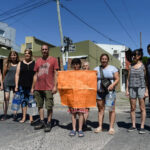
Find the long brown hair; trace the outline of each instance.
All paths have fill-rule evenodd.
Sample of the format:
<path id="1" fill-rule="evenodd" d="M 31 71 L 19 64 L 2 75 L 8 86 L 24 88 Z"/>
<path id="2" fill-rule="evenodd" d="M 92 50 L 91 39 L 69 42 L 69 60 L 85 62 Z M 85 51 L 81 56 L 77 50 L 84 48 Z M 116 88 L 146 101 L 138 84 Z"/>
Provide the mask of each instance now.
<path id="1" fill-rule="evenodd" d="M 11 56 L 13 54 L 15 54 L 17 56 L 16 59 L 16 64 L 18 64 L 19 60 L 19 56 L 17 52 L 15 51 L 11 51 L 9 54 L 6 64 L 7 64 L 7 70 L 9 68 L 11 63 L 12 63 Z"/>

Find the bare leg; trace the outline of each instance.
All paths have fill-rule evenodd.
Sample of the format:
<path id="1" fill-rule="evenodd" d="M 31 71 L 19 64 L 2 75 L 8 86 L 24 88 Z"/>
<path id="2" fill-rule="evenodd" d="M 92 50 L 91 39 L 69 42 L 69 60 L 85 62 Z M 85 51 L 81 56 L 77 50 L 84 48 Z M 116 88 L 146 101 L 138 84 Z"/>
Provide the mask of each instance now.
<path id="1" fill-rule="evenodd" d="M 145 121 L 146 115 L 145 102 L 145 100 L 144 99 L 140 99 L 139 102 L 141 113 L 141 128 L 144 128 Z"/>
<path id="2" fill-rule="evenodd" d="M 53 110 L 51 109 L 49 110 L 47 110 L 47 114 L 48 122 L 51 122 Z"/>
<path id="3" fill-rule="evenodd" d="M 30 115 L 29 117 L 30 123 L 33 121 L 33 116 Z"/>
<path id="4" fill-rule="evenodd" d="M 79 117 L 79 131 L 82 131 L 83 121 L 84 121 L 84 117 L 83 113 L 78 113 Z"/>
<path id="5" fill-rule="evenodd" d="M 105 101 L 103 100 L 97 100 L 98 114 L 98 116 L 99 128 L 103 129 L 102 128 L 104 116 L 105 105 Z"/>
<path id="6" fill-rule="evenodd" d="M 133 127 L 135 128 L 136 126 L 136 120 L 135 116 L 136 104 L 136 99 L 130 99 L 131 112 L 131 116 L 132 126 Z"/>
<path id="7" fill-rule="evenodd" d="M 112 110 L 112 111 L 109 112 L 109 116 L 110 128 L 114 128 L 115 119 L 116 115 L 115 110 L 115 103 Z"/>
<path id="8" fill-rule="evenodd" d="M 72 113 L 72 117 L 71 115 L 72 121 L 72 127 L 75 132 L 76 130 L 76 113 Z"/>
<path id="9" fill-rule="evenodd" d="M 4 101 L 3 105 L 4 115 L 8 115 L 7 114 L 9 104 L 10 94 L 10 92 L 4 92 Z"/>
<path id="10" fill-rule="evenodd" d="M 44 109 L 39 107 L 38 109 L 39 109 L 40 120 L 44 120 Z"/>
<path id="11" fill-rule="evenodd" d="M 113 110 L 109 112 L 109 119 L 110 125 L 109 130 L 109 134 L 114 134 L 115 133 L 114 126 L 116 114 L 115 111 L 115 102 L 114 105 L 112 109 Z"/>
<path id="12" fill-rule="evenodd" d="M 83 114 L 84 116 L 84 122 L 85 124 L 87 120 L 89 115 L 89 109 L 87 107 L 87 112 Z"/>
<path id="13" fill-rule="evenodd" d="M 23 107 L 22 110 L 23 116 L 21 121 L 20 119 L 20 123 L 24 123 L 26 121 L 26 117 L 27 107 Z"/>

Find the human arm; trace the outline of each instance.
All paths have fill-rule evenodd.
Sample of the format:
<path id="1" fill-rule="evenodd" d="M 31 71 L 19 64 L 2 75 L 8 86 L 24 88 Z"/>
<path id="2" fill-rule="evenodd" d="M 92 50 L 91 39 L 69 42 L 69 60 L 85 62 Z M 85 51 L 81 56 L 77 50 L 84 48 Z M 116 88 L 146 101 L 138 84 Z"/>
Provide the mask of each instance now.
<path id="1" fill-rule="evenodd" d="M 18 91 L 18 85 L 20 72 L 20 61 L 17 66 L 15 77 L 15 91 Z"/>
<path id="2" fill-rule="evenodd" d="M 58 75 L 57 70 L 54 70 L 54 86 L 52 90 L 52 92 L 54 95 L 57 91 L 57 73 Z"/>
<path id="3" fill-rule="evenodd" d="M 146 88 L 144 96 L 147 97 L 149 96 L 148 91 L 148 80 L 147 71 L 145 67 L 144 68 L 144 74 L 145 78 Z"/>
<path id="4" fill-rule="evenodd" d="M 120 79 L 119 78 L 119 74 L 120 73 L 116 72 L 114 74 L 114 82 L 108 87 L 108 91 L 109 91 L 113 90 L 118 83 Z"/>
<path id="5" fill-rule="evenodd" d="M 35 86 L 35 84 L 37 80 L 37 73 L 36 71 L 33 77 L 33 81 L 31 89 L 30 93 L 31 91 L 31 94 L 33 94 Z"/>
<path id="6" fill-rule="evenodd" d="M 129 96 L 129 86 L 128 88 L 129 84 L 129 80 L 130 72 L 130 68 L 128 71 L 128 75 L 126 83 L 126 96 Z"/>

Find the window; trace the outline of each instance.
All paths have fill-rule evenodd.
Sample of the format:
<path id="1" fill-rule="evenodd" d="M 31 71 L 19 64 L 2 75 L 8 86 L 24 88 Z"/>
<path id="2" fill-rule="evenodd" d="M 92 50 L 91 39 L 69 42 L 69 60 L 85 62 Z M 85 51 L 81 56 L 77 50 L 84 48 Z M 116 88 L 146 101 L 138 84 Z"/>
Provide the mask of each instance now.
<path id="1" fill-rule="evenodd" d="M 113 54 L 114 57 L 118 59 L 119 59 L 119 54 Z"/>
<path id="2" fill-rule="evenodd" d="M 113 56 L 118 59 L 119 57 L 118 51 L 116 50 L 113 51 Z"/>
<path id="3" fill-rule="evenodd" d="M 4 34 L 6 32 L 0 29 L 0 36 L 4 37 Z"/>
<path id="4" fill-rule="evenodd" d="M 32 43 L 26 43 L 26 48 L 28 49 L 32 49 Z"/>

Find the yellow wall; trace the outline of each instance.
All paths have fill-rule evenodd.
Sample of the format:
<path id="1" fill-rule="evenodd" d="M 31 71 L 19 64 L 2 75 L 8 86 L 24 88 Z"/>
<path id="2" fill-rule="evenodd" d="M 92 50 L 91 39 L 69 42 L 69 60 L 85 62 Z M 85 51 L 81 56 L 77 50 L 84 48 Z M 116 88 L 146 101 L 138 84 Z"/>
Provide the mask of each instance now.
<path id="1" fill-rule="evenodd" d="M 21 47 L 21 53 L 23 53 L 26 47 L 26 43 L 32 43 L 32 51 L 35 52 L 39 52 L 41 49 L 41 45 L 46 44 L 50 47 L 55 47 L 53 46 L 52 45 L 45 42 L 37 39 L 34 37 L 26 37 L 25 40 L 25 44 L 22 44 Z"/>

